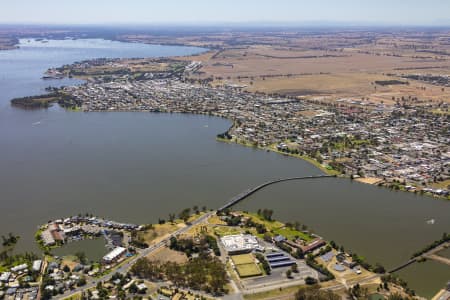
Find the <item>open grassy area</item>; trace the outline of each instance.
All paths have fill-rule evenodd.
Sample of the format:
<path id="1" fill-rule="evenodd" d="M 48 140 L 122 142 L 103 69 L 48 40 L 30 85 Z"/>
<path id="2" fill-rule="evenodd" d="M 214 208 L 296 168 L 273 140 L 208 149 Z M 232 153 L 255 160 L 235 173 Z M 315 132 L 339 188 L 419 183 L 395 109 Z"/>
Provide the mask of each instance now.
<path id="1" fill-rule="evenodd" d="M 243 230 L 239 228 L 231 227 L 219 226 L 214 228 L 214 233 L 218 236 L 220 237 L 228 235 L 233 235 L 243 233 Z"/>
<path id="2" fill-rule="evenodd" d="M 285 237 L 290 240 L 294 239 L 295 238 L 300 238 L 308 242 L 312 240 L 313 238 L 307 234 L 303 232 L 296 230 L 292 228 L 282 227 L 284 228 L 278 228 L 273 230 L 274 233 L 278 235 L 281 235 Z"/>
<path id="3" fill-rule="evenodd" d="M 215 215 L 211 216 L 208 220 L 208 223 L 214 225 L 226 225 L 226 222 L 222 220 L 219 216 Z"/>
<path id="4" fill-rule="evenodd" d="M 155 243 L 169 234 L 177 230 L 180 226 L 179 224 L 175 223 L 174 224 L 167 222 L 168 223 L 161 224 L 157 224 L 153 225 L 150 229 L 138 233 L 140 239 L 149 244 L 154 243 Z"/>
<path id="5" fill-rule="evenodd" d="M 251 300 L 257 300 L 273 298 L 280 297 L 287 297 L 291 295 L 293 296 L 298 290 L 301 286 L 305 286 L 303 285 L 297 285 L 299 286 L 295 286 L 284 288 L 276 288 L 272 290 L 267 291 L 258 293 L 244 295 L 244 299 Z"/>
<path id="6" fill-rule="evenodd" d="M 240 255 L 235 255 L 231 256 L 231 258 L 233 262 L 236 267 L 236 270 L 238 274 L 241 278 L 262 275 L 262 272 L 260 268 L 255 262 L 254 258 L 252 254 L 242 254 Z"/>
<path id="7" fill-rule="evenodd" d="M 277 150 L 276 145 L 273 145 L 268 148 L 269 150 L 280 154 L 294 157 L 302 159 L 310 163 L 315 166 L 328 175 L 338 175 L 342 174 L 340 172 L 335 170 L 330 167 L 325 166 L 317 161 L 317 160 L 309 156 L 296 154 L 288 153 Z"/>
<path id="8" fill-rule="evenodd" d="M 276 145 L 272 145 L 267 147 L 263 147 L 255 146 L 255 145 L 244 140 L 232 139 L 231 140 L 222 138 L 216 138 L 217 141 L 228 143 L 235 143 L 244 146 L 252 148 L 255 148 L 263 150 L 268 150 L 283 155 L 295 157 L 306 161 L 312 164 L 328 175 L 338 175 L 342 174 L 339 171 L 335 170 L 328 166 L 325 166 L 313 158 L 305 155 L 294 154 L 292 153 L 288 153 L 277 150 Z"/>
<path id="9" fill-rule="evenodd" d="M 263 224 L 266 228 L 268 232 L 274 235 L 282 235 L 287 238 L 291 240 L 298 237 L 308 242 L 314 239 L 309 234 L 305 233 L 294 228 L 290 228 L 286 227 L 284 223 L 277 221 L 269 221 L 264 219 L 260 216 L 255 213 L 242 213 L 245 215 L 251 217 L 254 222 L 257 223 Z M 254 229 L 254 234 L 262 238 L 263 234 L 258 234 Z"/>
<path id="10" fill-rule="evenodd" d="M 158 261 L 162 263 L 169 262 L 175 262 L 179 264 L 185 263 L 188 259 L 185 253 L 180 252 L 178 251 L 172 250 L 166 247 L 163 247 L 147 256 L 147 258 L 151 261 Z"/>
<path id="11" fill-rule="evenodd" d="M 245 264 L 237 265 L 236 268 L 237 272 L 241 278 L 256 276 L 262 275 L 262 272 L 260 268 L 254 263 L 248 263 L 250 264 Z"/>
<path id="12" fill-rule="evenodd" d="M 231 258 L 234 264 L 237 265 L 254 263 L 254 258 L 252 254 L 242 254 L 240 255 L 235 255 L 231 256 Z"/>

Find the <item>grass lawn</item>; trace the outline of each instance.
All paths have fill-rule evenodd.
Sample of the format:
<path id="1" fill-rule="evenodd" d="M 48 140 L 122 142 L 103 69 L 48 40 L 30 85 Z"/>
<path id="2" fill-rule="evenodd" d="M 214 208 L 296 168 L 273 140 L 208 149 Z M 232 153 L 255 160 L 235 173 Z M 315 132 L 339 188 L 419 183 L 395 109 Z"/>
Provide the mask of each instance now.
<path id="1" fill-rule="evenodd" d="M 308 242 L 312 240 L 313 238 L 307 234 L 303 232 L 293 229 L 285 227 L 282 228 L 274 229 L 273 232 L 278 235 L 282 235 L 288 239 L 291 240 L 295 238 L 296 237 L 298 237 Z"/>
<path id="2" fill-rule="evenodd" d="M 244 231 L 242 229 L 238 228 L 228 227 L 222 226 L 218 226 L 214 228 L 214 232 L 217 236 L 222 237 L 222 236 L 231 235 L 240 234 Z"/>
<path id="3" fill-rule="evenodd" d="M 226 222 L 220 219 L 220 217 L 216 215 L 214 215 L 208 219 L 208 223 L 212 225 L 216 224 L 221 225 L 226 225 Z"/>
<path id="4" fill-rule="evenodd" d="M 261 270 L 255 262 L 254 258 L 252 254 L 240 254 L 242 255 L 237 255 L 231 256 L 231 258 L 236 267 L 237 272 L 241 278 L 262 275 L 262 271 Z"/>
<path id="5" fill-rule="evenodd" d="M 240 255 L 235 255 L 231 256 L 231 258 L 234 264 L 237 265 L 254 263 L 254 258 L 252 254 L 242 254 Z"/>
<path id="6" fill-rule="evenodd" d="M 306 241 L 312 241 L 313 237 L 301 231 L 296 230 L 293 228 L 289 228 L 285 226 L 285 224 L 278 221 L 269 221 L 265 220 L 261 217 L 254 213 L 244 213 L 244 215 L 251 217 L 255 223 L 259 223 L 262 224 L 266 227 L 267 231 L 271 232 L 275 235 L 282 235 L 288 239 L 292 240 L 294 238 L 298 236 Z M 255 230 L 255 234 L 262 238 L 263 234 L 256 234 Z"/>
<path id="7" fill-rule="evenodd" d="M 262 275 L 261 269 L 253 262 L 254 263 L 243 264 L 237 265 L 236 268 L 237 272 L 241 278 L 247 277 L 256 276 Z"/>

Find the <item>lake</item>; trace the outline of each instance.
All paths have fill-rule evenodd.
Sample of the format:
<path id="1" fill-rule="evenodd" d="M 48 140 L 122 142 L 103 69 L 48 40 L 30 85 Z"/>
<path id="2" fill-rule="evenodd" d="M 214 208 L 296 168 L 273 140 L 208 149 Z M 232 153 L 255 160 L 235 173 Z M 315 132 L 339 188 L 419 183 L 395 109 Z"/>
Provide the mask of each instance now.
<path id="1" fill-rule="evenodd" d="M 321 174 L 319 170 L 307 162 L 268 152 L 215 141 L 216 134 L 223 132 L 232 124 L 228 120 L 200 115 L 139 113 L 87 113 L 66 111 L 56 106 L 46 110 L 23 110 L 11 107 L 8 101 L 12 98 L 43 93 L 45 87 L 81 83 L 75 80 L 40 80 L 47 68 L 90 58 L 107 57 L 150 57 L 194 54 L 205 50 L 200 48 L 131 44 L 101 40 L 67 40 L 43 42 L 22 40 L 20 50 L 0 51 L 0 234 L 11 232 L 22 236 L 16 249 L 37 251 L 33 236 L 37 226 L 51 219 L 83 213 L 91 213 L 121 222 L 150 223 L 194 205 L 216 208 L 234 195 L 252 186 L 274 178 Z M 288 182 L 268 187 L 256 193 L 238 206 L 243 209 L 273 208 L 277 217 L 284 221 L 300 221 L 313 228 L 316 233 L 337 242 L 365 257 L 372 263 L 380 262 L 388 268 L 408 259 L 410 255 L 450 229 L 449 202 L 400 192 L 396 192 L 343 179 L 331 179 Z M 428 298 L 450 279 L 450 267 L 428 263 L 402 271 L 400 275 L 411 279 L 411 287 Z M 432 218 L 436 220 L 435 225 L 428 225 L 425 221 Z"/>

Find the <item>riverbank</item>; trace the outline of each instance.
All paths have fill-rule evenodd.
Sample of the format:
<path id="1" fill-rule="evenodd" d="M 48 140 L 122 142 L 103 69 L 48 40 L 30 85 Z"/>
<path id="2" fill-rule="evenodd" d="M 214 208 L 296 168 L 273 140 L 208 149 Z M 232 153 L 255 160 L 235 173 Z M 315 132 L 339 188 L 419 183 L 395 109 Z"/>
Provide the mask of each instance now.
<path id="1" fill-rule="evenodd" d="M 278 150 L 274 147 L 263 147 L 259 146 L 243 141 L 216 137 L 216 141 L 232 144 L 236 144 L 251 148 L 268 151 L 287 156 L 298 158 L 303 160 L 313 165 L 319 169 L 324 173 L 328 175 L 334 176 L 341 175 L 341 173 L 335 170 L 330 167 L 327 167 L 321 164 L 316 160 L 311 157 L 305 155 L 301 155 L 283 152 Z"/>
<path id="2" fill-rule="evenodd" d="M 315 159 L 309 156 L 296 154 L 277 150 L 275 145 L 267 147 L 263 147 L 249 143 L 245 141 L 233 139 L 229 139 L 220 137 L 216 137 L 216 141 L 232 144 L 236 144 L 251 148 L 262 150 L 269 151 L 286 156 L 298 158 L 303 160 L 313 165 L 325 173 L 325 174 L 354 180 L 360 183 L 384 187 L 389 189 L 398 191 L 414 193 L 415 194 L 419 193 L 422 195 L 440 199 L 450 200 L 450 196 L 442 196 L 427 192 L 423 190 L 415 189 L 408 189 L 407 186 L 397 183 L 394 185 L 390 185 L 382 179 L 378 178 L 367 178 L 361 177 L 355 178 L 345 175 L 329 166 L 324 165 Z"/>

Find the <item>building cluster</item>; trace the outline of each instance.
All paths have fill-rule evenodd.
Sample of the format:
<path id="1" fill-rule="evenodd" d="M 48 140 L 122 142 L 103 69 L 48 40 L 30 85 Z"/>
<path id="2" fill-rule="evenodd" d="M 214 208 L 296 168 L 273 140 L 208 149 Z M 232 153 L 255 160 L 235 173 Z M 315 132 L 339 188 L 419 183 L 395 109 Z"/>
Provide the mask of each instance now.
<path id="1" fill-rule="evenodd" d="M 39 287 L 36 279 L 42 271 L 43 264 L 42 260 L 34 260 L 30 265 L 30 266 L 26 263 L 21 264 L 13 267 L 8 271 L 0 273 L 0 299 L 13 299 L 17 300 L 26 299 L 32 300 L 37 299 Z"/>
<path id="2" fill-rule="evenodd" d="M 335 169 L 348 176 L 375 177 L 388 182 L 399 182 L 412 188 L 431 187 L 434 182 L 450 179 L 450 121 L 447 115 L 434 114 L 422 107 L 373 105 L 368 106 L 338 102 L 332 104 L 315 101 L 305 101 L 244 92 L 239 88 L 229 86 L 217 87 L 188 83 L 173 79 L 129 81 L 115 81 L 104 83 L 88 83 L 81 86 L 67 87 L 63 90 L 82 105 L 83 111 L 137 111 L 160 112 L 197 113 L 224 117 L 233 121 L 233 126 L 222 136 L 245 144 L 311 157 L 327 167 Z M 432 189 L 426 191 L 447 195 L 449 191 L 445 188 L 438 191 Z"/>
<path id="3" fill-rule="evenodd" d="M 114 234 L 115 231 L 126 231 L 139 230 L 141 227 L 135 224 L 121 223 L 97 217 L 78 216 L 75 216 L 63 219 L 54 220 L 43 226 L 40 236 L 44 246 L 52 246 L 58 244 L 62 244 L 68 241 L 81 240 L 86 236 L 95 237 L 104 234 L 112 245 L 116 246 L 121 243 L 117 243 L 116 238 L 117 234 Z"/>

